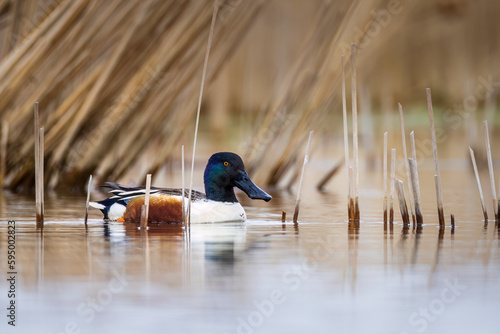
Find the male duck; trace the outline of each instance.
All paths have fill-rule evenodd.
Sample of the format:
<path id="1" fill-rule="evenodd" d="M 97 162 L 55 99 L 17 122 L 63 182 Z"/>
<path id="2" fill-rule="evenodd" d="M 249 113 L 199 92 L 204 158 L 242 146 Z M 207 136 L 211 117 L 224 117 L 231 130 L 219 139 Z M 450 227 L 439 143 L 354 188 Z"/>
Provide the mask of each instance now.
<path id="1" fill-rule="evenodd" d="M 273 198 L 254 184 L 246 173 L 242 159 L 236 154 L 228 152 L 220 152 L 211 156 L 205 169 L 204 178 L 205 194 L 196 191 L 192 192 L 191 217 L 191 223 L 212 222 L 237 221 L 246 221 L 246 213 L 235 196 L 234 187 L 237 187 L 243 191 L 252 199 L 261 199 L 267 202 Z M 114 196 L 98 202 L 90 202 L 91 206 L 100 209 L 104 215 L 104 219 L 117 220 L 132 222 L 140 222 L 141 208 L 144 203 L 144 197 L 145 191 L 144 187 L 127 188 L 114 183 L 108 182 L 107 184 Z M 165 189 L 152 187 L 150 191 L 150 198 L 148 220 L 154 222 L 182 222 L 182 189 Z M 189 197 L 188 190 L 185 190 L 184 197 Z"/>

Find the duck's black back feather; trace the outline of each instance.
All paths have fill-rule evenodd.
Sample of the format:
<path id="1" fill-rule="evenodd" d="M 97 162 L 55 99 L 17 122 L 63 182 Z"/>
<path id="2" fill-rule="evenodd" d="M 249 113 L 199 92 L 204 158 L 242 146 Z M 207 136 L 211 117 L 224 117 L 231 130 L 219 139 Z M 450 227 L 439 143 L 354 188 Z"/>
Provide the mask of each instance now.
<path id="1" fill-rule="evenodd" d="M 145 187 L 125 187 L 114 182 L 106 182 L 104 186 L 101 186 L 101 188 L 110 189 L 109 192 L 112 193 L 119 198 L 123 197 L 138 196 L 142 196 L 145 192 Z M 151 187 L 151 193 L 159 193 L 167 195 L 182 196 L 182 189 L 176 188 L 165 188 Z M 191 196 L 192 200 L 203 199 L 207 199 L 206 195 L 201 192 L 193 190 Z M 189 197 L 189 189 L 184 189 L 184 197 Z"/>

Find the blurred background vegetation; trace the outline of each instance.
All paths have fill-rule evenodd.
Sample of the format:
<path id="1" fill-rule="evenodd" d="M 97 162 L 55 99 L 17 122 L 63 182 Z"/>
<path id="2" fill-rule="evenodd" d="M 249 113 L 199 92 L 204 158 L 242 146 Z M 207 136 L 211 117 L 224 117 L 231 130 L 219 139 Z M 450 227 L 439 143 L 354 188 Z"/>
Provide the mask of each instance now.
<path id="1" fill-rule="evenodd" d="M 396 103 L 401 102 L 409 115 L 407 125 L 427 122 L 425 88 L 432 88 L 436 110 L 441 113 L 437 120 L 443 128 L 464 131 L 473 146 L 479 140 L 480 120 L 487 119 L 494 125 L 500 82 L 500 2 L 493 0 L 400 0 L 338 0 L 220 0 L 202 107 L 199 165 L 204 165 L 210 153 L 231 150 L 240 154 L 257 181 L 278 186 L 285 176 L 297 172 L 308 130 L 316 130 L 315 148 L 327 145 L 342 147 L 342 112 L 340 96 L 341 54 L 345 55 L 346 77 L 350 78 L 350 42 L 356 43 L 360 122 L 363 151 L 374 152 L 374 138 L 381 137 L 383 131 L 397 129 Z M 2 143 L 5 153 L 1 163 L 4 186 L 11 189 L 29 189 L 34 185 L 33 130 L 33 103 L 39 100 L 41 124 L 45 129 L 45 181 L 50 189 L 82 187 L 92 172 L 97 182 L 128 180 L 141 183 L 146 172 L 156 173 L 180 158 L 180 145 L 186 145 L 186 156 L 190 155 L 203 62 L 214 3 L 210 1 L 120 0 L 0 0 L 0 117 L 2 124 Z"/>

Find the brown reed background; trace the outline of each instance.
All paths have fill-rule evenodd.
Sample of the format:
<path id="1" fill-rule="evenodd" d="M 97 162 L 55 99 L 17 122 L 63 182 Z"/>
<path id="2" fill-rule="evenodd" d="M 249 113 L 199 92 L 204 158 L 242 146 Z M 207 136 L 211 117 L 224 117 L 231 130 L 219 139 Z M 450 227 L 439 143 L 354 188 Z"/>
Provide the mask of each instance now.
<path id="1" fill-rule="evenodd" d="M 221 0 L 208 67 L 206 92 L 202 109 L 202 141 L 221 137 L 242 155 L 250 171 L 262 182 L 278 186 L 286 174 L 299 175 L 304 146 L 310 128 L 323 133 L 341 132 L 340 80 L 340 55 L 345 54 L 348 63 L 350 43 L 355 42 L 358 48 L 357 63 L 361 114 L 373 102 L 373 111 L 393 111 L 397 100 L 406 105 L 425 104 L 424 87 L 432 87 L 436 103 L 444 108 L 461 102 L 467 96 L 473 94 L 481 79 L 490 77 L 500 83 L 500 19 L 500 2 L 492 0 L 473 2 L 462 0 L 384 1 Z M 94 175 L 96 184 L 108 180 L 120 180 L 132 166 L 139 165 L 149 173 L 156 173 L 167 161 L 179 158 L 180 146 L 191 142 L 203 61 L 214 2 L 201 0 L 183 1 L 0 0 L 0 114 L 3 132 L 8 134 L 4 186 L 13 189 L 29 189 L 34 185 L 33 132 L 33 103 L 40 102 L 40 124 L 45 127 L 45 180 L 49 188 L 84 187 L 90 173 Z M 496 97 L 487 101 L 478 99 L 477 111 L 496 102 Z M 145 177 L 137 174 L 138 183 Z"/>

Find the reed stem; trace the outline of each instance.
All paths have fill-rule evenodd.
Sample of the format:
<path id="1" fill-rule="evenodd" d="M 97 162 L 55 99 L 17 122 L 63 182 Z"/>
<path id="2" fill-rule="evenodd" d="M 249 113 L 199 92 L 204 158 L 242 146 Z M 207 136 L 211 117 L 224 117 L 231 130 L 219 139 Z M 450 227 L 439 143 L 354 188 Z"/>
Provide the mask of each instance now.
<path id="1" fill-rule="evenodd" d="M 444 227 L 445 223 L 444 214 L 441 186 L 439 172 L 438 157 L 436 139 L 434 119 L 431 92 L 430 88 L 427 88 L 426 90 L 428 110 L 430 123 L 432 142 L 433 148 L 433 152 L 435 167 L 435 178 L 436 186 L 437 202 L 439 222 L 440 226 Z"/>
<path id="2" fill-rule="evenodd" d="M 88 213 L 90 198 L 91 187 L 92 181 L 92 175 L 90 175 L 88 183 L 87 192 L 86 205 L 86 209 L 85 213 L 84 222 L 85 226 L 87 226 L 88 217 Z"/>
<path id="3" fill-rule="evenodd" d="M 489 135 L 488 122 L 486 119 L 483 123 L 484 127 L 485 142 L 488 164 L 489 173 L 491 190 L 492 192 L 493 210 L 495 214 L 495 218 L 497 221 L 499 217 L 497 212 L 498 204 L 498 198 L 497 198 L 495 182 L 493 165 L 492 158 L 491 148 Z"/>
<path id="4" fill-rule="evenodd" d="M 391 151 L 391 173 L 390 198 L 389 209 L 390 207 L 389 222 L 393 224 L 394 218 L 394 193 L 395 181 L 394 183 L 395 178 L 396 158 L 396 150 L 394 147 Z"/>
<path id="5" fill-rule="evenodd" d="M 395 179 L 396 188 L 398 196 L 399 201 L 399 205 L 402 217 L 403 223 L 405 224 L 409 224 L 410 220 L 405 196 L 404 185 L 402 181 L 398 179 Z"/>
<path id="6" fill-rule="evenodd" d="M 410 173 L 410 168 L 408 160 L 406 141 L 405 134 L 404 119 L 402 105 L 398 102 L 399 112 L 400 122 L 402 138 L 403 151 L 404 159 L 404 163 L 406 171 L 406 180 L 409 193 L 409 200 L 410 206 L 409 204 L 412 219 L 415 224 L 415 220 L 416 222 L 414 207 L 413 201 L 414 202 L 412 187 Z"/>
<path id="7" fill-rule="evenodd" d="M 348 218 L 350 221 L 355 219 L 354 206 L 354 199 L 352 196 L 353 192 L 354 194 L 354 188 L 353 190 L 354 185 L 352 181 L 354 178 L 353 166 L 349 166 L 349 174 L 351 182 L 350 181 L 349 187 L 349 191 L 351 195 L 348 199 Z"/>
<path id="8" fill-rule="evenodd" d="M 37 225 L 43 225 L 44 218 L 43 211 L 43 168 L 42 170 L 43 162 L 43 153 L 41 153 L 42 147 L 41 139 L 42 137 L 40 125 L 39 115 L 39 111 L 38 102 L 34 103 L 34 119 L 35 133 L 34 137 L 35 141 L 35 181 L 36 213 L 36 221 Z"/>
<path id="9" fill-rule="evenodd" d="M 359 219 L 360 217 L 358 201 L 359 197 L 359 167 L 358 144 L 358 138 L 357 105 L 357 80 L 356 75 L 355 54 L 356 56 L 355 48 L 355 44 L 351 42 L 351 64 L 352 68 L 351 73 L 351 80 L 352 102 L 353 133 L 353 144 L 354 166 L 353 172 L 354 176 L 354 219 Z"/>
<path id="10" fill-rule="evenodd" d="M 39 172 L 40 172 L 39 176 L 40 198 L 41 213 L 42 219 L 42 223 L 44 220 L 44 174 L 45 176 L 44 169 L 44 143 L 45 145 L 44 127 L 41 127 L 39 130 L 40 139 L 39 142 Z"/>
<path id="11" fill-rule="evenodd" d="M 352 179 L 350 176 L 349 168 L 350 164 L 349 159 L 349 145 L 348 132 L 347 113 L 346 100 L 345 77 L 344 57 L 342 54 L 341 58 L 342 76 L 342 99 L 343 117 L 344 139 L 344 148 L 345 158 L 344 158 L 346 170 L 346 176 L 348 187 L 348 215 L 350 215 L 350 203 L 352 195 L 351 190 L 351 185 Z"/>
<path id="12" fill-rule="evenodd" d="M 410 132 L 410 139 L 412 151 L 412 161 L 409 161 L 410 165 L 410 169 L 412 180 L 412 186 L 414 194 L 416 219 L 417 219 L 417 224 L 423 224 L 423 216 L 421 208 L 421 195 L 419 182 L 418 169 L 418 163 L 417 163 L 415 142 L 414 131 Z M 418 210 L 416 209 L 418 205 Z M 413 168 L 412 166 L 413 163 Z"/>
<path id="13" fill-rule="evenodd" d="M 141 220 L 140 222 L 141 230 L 146 230 L 147 228 L 148 223 L 149 207 L 150 198 L 151 178 L 151 174 L 147 174 L 146 179 L 145 197 L 144 202 L 141 213 Z"/>
<path id="14" fill-rule="evenodd" d="M 196 150 L 197 136 L 198 132 L 199 122 L 203 92 L 209 57 L 212 40 L 218 9 L 218 0 L 216 0 L 214 4 L 214 8 L 212 18 L 207 47 L 205 57 L 202 75 L 200 90 L 195 127 L 194 139 L 193 144 L 193 151 L 191 165 L 190 185 L 189 189 L 188 206 L 188 222 L 190 222 L 191 206 L 191 201 L 193 184 L 194 168 Z"/>
<path id="15" fill-rule="evenodd" d="M 454 214 L 452 214 L 450 215 L 451 223 L 451 233 L 453 236 L 455 229 L 455 218 Z"/>
<path id="16" fill-rule="evenodd" d="M 312 136 L 314 132 L 315 131 L 310 131 L 305 155 L 301 174 L 297 196 L 295 209 L 293 218 L 293 222 L 297 224 L 297 222 L 300 206 L 303 181 L 307 164 L 308 164 L 309 158 L 309 153 Z"/>
<path id="17" fill-rule="evenodd" d="M 387 169 L 387 140 L 388 132 L 384 133 L 383 155 L 383 178 L 384 198 L 383 207 L 384 219 L 384 223 L 386 223 L 388 218 L 387 205 L 388 198 Z"/>
<path id="18" fill-rule="evenodd" d="M 184 145 L 182 145 L 181 148 L 181 164 L 182 172 L 181 170 L 182 186 L 182 221 L 184 225 L 186 222 L 185 198 L 186 198 L 185 189 L 185 166 L 184 149 Z"/>
<path id="19" fill-rule="evenodd" d="M 416 149 L 414 133 L 414 131 L 413 130 L 410 134 L 410 139 L 412 150 L 412 157 L 417 163 Z"/>
<path id="20" fill-rule="evenodd" d="M 420 192 L 419 180 L 418 173 L 417 163 L 415 159 L 411 158 L 410 157 L 409 162 L 410 170 L 412 185 L 413 194 L 415 210 L 416 220 L 417 224 L 422 224 L 423 222 L 423 217 L 421 209 Z"/>
<path id="21" fill-rule="evenodd" d="M 282 223 L 285 223 L 286 221 L 286 212 L 284 211 L 282 211 L 282 220 L 281 218 Z"/>
<path id="22" fill-rule="evenodd" d="M 487 222 L 488 218 L 487 211 L 485 206 L 483 194 L 480 180 L 478 171 L 475 157 L 474 152 L 471 147 L 469 147 L 470 153 L 471 158 L 474 170 L 478 188 L 482 207 L 484 218 Z"/>

